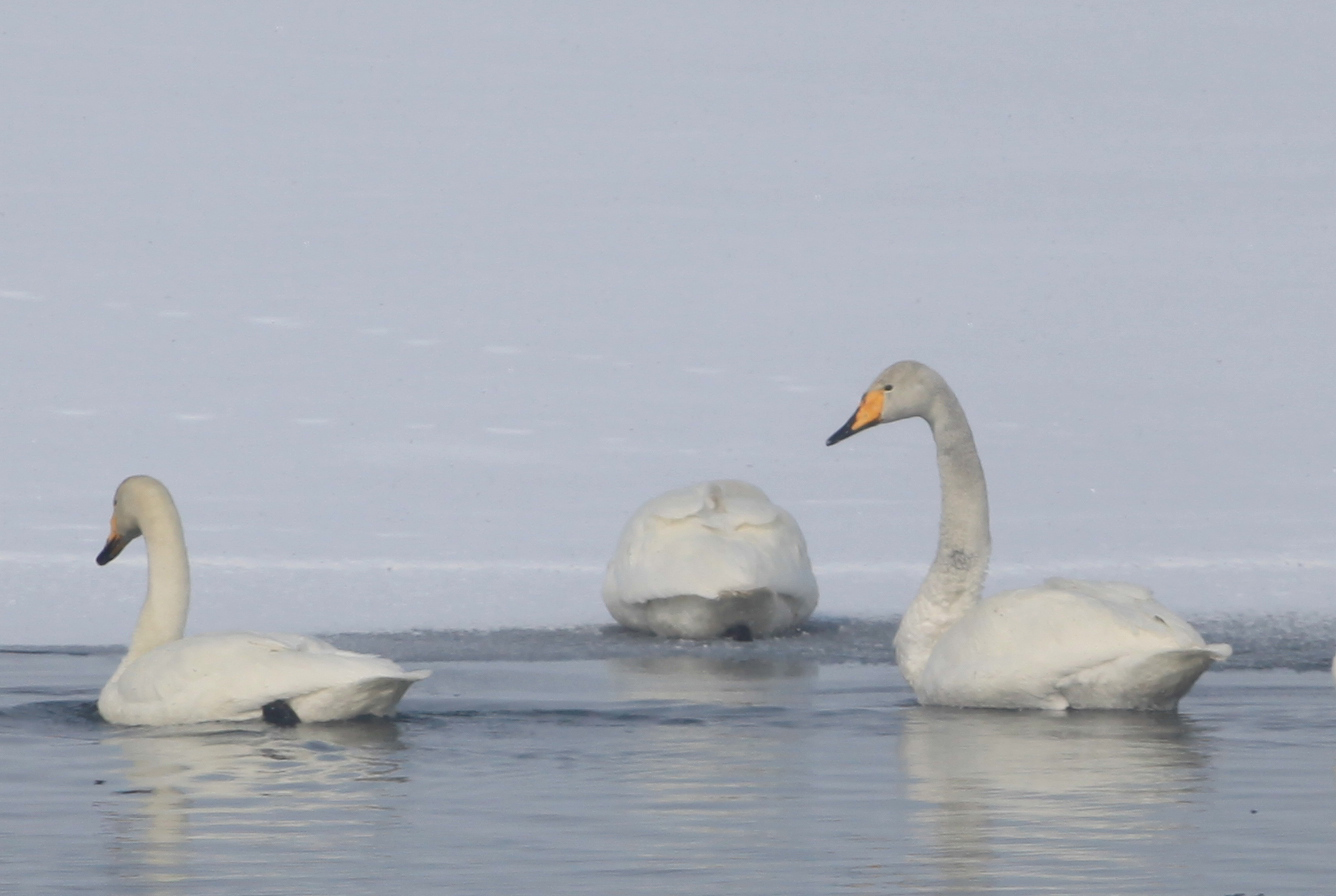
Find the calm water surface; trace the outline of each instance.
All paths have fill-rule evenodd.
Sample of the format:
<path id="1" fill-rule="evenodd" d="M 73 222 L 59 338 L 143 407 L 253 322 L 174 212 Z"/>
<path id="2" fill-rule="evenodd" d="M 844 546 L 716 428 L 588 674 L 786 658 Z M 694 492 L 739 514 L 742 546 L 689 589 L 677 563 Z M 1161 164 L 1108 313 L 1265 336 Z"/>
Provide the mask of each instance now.
<path id="1" fill-rule="evenodd" d="M 797 642 L 686 648 L 592 634 L 518 633 L 490 638 L 492 659 L 418 661 L 435 675 L 412 690 L 396 720 L 279 729 L 259 724 L 223 724 L 149 730 L 115 728 L 99 721 L 91 703 L 118 656 L 104 652 L 0 652 L 0 889 L 7 893 L 295 894 L 388 892 L 405 893 L 932 893 L 1336 894 L 1336 693 L 1327 672 L 1267 669 L 1209 672 L 1175 714 L 956 711 L 917 707 L 894 667 L 880 660 L 877 632 L 862 630 L 826 636 L 839 650 Z M 405 659 L 460 648 L 459 635 L 383 637 Z M 513 653 L 564 657 L 522 662 Z"/>

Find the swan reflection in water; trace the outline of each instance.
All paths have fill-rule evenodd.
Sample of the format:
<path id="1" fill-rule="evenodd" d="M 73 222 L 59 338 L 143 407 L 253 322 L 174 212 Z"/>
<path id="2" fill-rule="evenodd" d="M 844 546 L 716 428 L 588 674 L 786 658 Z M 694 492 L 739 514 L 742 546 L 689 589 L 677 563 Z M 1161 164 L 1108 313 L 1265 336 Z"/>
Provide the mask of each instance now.
<path id="1" fill-rule="evenodd" d="M 665 872 L 708 872 L 716 882 L 738 868 L 739 857 L 747 857 L 747 865 L 771 855 L 774 867 L 789 866 L 794 854 L 808 847 L 807 820 L 793 813 L 794 800 L 809 792 L 813 762 L 811 732 L 808 726 L 775 724 L 777 714 L 788 714 L 809 698 L 818 669 L 816 663 L 789 659 L 664 656 L 608 660 L 608 670 L 621 701 L 661 703 L 644 709 L 659 716 L 658 724 L 637 724 L 635 752 L 621 764 L 622 785 L 631 807 L 627 821 L 638 829 L 638 858 L 644 869 Z"/>
<path id="2" fill-rule="evenodd" d="M 106 738 L 128 761 L 123 773 L 129 786 L 106 804 L 113 836 L 112 857 L 116 877 L 149 884 L 155 894 L 187 893 L 191 882 L 207 878 L 241 878 L 257 884 L 272 873 L 276 880 L 289 880 L 293 862 L 329 863 L 332 856 L 350 860 L 375 843 L 385 823 L 386 787 L 403 783 L 395 753 L 401 750 L 396 723 L 385 718 L 364 720 L 281 729 L 259 723 L 215 723 L 167 728 L 120 729 Z"/>
<path id="3" fill-rule="evenodd" d="M 788 658 L 748 657 L 718 657 L 694 655 L 621 658 L 608 660 L 609 672 L 621 700 L 669 701 L 696 704 L 730 706 L 791 704 L 794 697 L 810 693 L 810 683 L 819 671 L 815 662 Z"/>
<path id="4" fill-rule="evenodd" d="M 1175 714 L 1130 712 L 1053 713 L 955 709 L 916 706 L 907 708 L 901 735 L 900 750 L 908 796 L 917 805 L 910 859 L 932 877 L 922 888 L 933 893 L 977 893 L 1004 882 L 1030 891 L 1115 875 L 1133 890 L 1137 878 L 1158 873 L 1147 861 L 1153 853 L 1153 839 L 1188 822 L 1180 814 L 1206 784 L 1211 741 L 1192 720 Z"/>

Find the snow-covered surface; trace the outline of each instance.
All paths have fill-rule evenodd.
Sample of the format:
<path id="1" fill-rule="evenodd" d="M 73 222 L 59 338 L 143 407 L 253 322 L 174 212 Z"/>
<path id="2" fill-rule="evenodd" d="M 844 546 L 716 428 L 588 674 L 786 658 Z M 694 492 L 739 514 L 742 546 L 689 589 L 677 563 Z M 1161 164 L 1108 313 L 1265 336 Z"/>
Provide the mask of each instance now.
<path id="1" fill-rule="evenodd" d="M 134 556 L 95 569 L 114 486 L 132 472 L 159 476 L 178 499 L 196 566 L 192 631 L 245 627 L 300 631 L 565 625 L 603 621 L 598 582 L 626 516 L 652 494 L 706 478 L 754 481 L 802 524 L 830 615 L 892 614 L 905 606 L 936 537 L 937 486 L 928 434 L 906 426 L 824 448 L 876 371 L 905 356 L 927 361 L 951 380 L 975 426 L 993 503 L 996 590 L 1054 574 L 1135 579 L 1178 611 L 1325 612 L 1336 595 L 1336 390 L 1331 361 L 1336 318 L 1336 10 L 1326 4 L 671 4 L 159 5 L 120 7 L 7 6 L 0 14 L 0 524 L 0 643 L 116 643 L 128 637 L 144 584 Z"/>

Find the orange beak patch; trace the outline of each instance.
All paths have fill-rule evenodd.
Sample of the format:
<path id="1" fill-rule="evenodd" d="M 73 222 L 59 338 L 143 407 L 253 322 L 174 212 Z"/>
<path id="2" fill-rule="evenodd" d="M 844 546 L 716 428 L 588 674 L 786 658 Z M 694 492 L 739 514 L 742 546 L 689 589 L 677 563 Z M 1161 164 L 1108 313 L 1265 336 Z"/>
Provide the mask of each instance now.
<path id="1" fill-rule="evenodd" d="M 880 418 L 884 407 L 885 395 L 884 391 L 880 389 L 874 389 L 866 393 L 853 419 L 853 431 L 855 432 L 880 422 Z"/>
<path id="2" fill-rule="evenodd" d="M 865 394 L 859 407 L 853 416 L 838 430 L 827 439 L 827 446 L 833 445 L 864 429 L 880 423 L 885 401 L 884 391 L 880 389 L 872 389 Z"/>

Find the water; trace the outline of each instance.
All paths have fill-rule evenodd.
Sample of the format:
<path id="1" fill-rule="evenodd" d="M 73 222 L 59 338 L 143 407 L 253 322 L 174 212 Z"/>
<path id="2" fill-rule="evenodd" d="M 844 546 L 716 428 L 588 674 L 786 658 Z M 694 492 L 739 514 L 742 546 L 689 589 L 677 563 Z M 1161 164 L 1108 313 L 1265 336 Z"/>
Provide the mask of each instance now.
<path id="1" fill-rule="evenodd" d="M 114 728 L 98 720 L 91 701 L 118 658 L 114 649 L 15 649 L 0 654 L 0 873 L 6 893 L 296 894 L 315 893 L 828 893 L 852 890 L 897 893 L 1336 893 L 1336 695 L 1320 661 L 1330 657 L 1336 620 L 1232 619 L 1207 622 L 1235 643 L 1250 668 L 1208 672 L 1175 715 L 1120 713 L 1052 714 L 931 709 L 917 706 L 886 655 L 893 623 L 825 620 L 807 635 L 752 644 L 681 645 L 603 629 L 339 636 L 342 643 L 375 647 L 435 674 L 410 692 L 397 719 L 277 729 L 260 724 L 220 724 L 150 730 Z"/>

